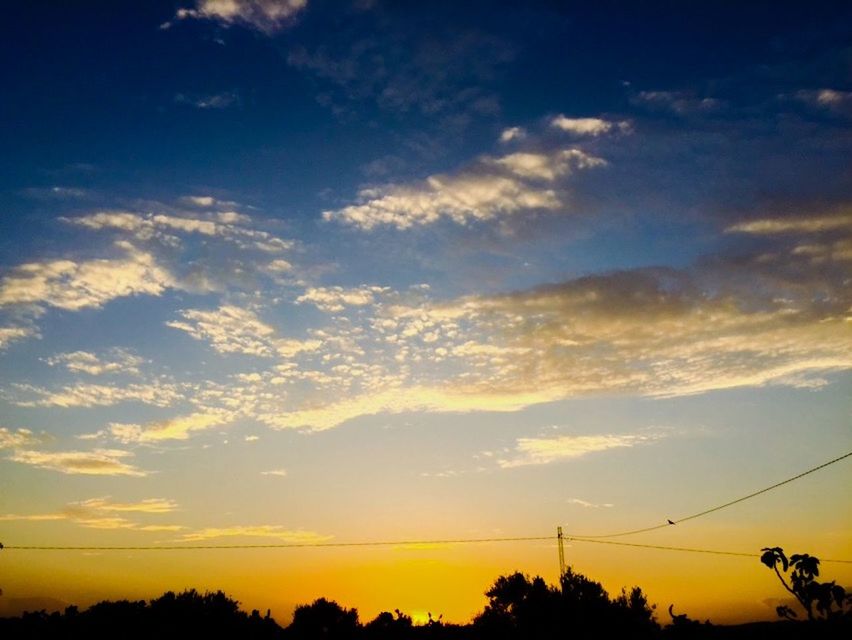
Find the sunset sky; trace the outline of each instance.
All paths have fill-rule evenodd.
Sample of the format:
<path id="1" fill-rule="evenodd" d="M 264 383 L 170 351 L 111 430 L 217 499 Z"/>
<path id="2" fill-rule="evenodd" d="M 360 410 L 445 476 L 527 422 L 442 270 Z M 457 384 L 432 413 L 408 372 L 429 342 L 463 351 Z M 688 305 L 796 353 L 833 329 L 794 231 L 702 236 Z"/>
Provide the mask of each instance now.
<path id="1" fill-rule="evenodd" d="M 605 534 L 666 523 L 766 487 L 852 450 L 852 5 L 845 3 L 392 2 L 381 0 L 97 0 L 4 3 L 0 39 L 0 540 L 4 545 L 151 546 L 427 540 L 459 538 Z M 220 589 L 286 623 L 294 605 L 324 596 L 360 610 L 362 621 L 397 607 L 423 621 L 427 611 L 464 623 L 486 603 L 483 593 L 498 575 L 517 570 L 558 580 L 556 540 L 347 548 L 154 551 L 0 551 L 0 616 L 27 605 L 154 597 L 168 589 Z M 777 490 L 705 517 L 618 541 L 756 553 L 767 545 L 830 559 L 852 559 L 852 462 L 848 459 Z M 575 542 L 565 545 L 568 563 L 614 592 L 638 583 L 660 607 L 719 622 L 772 617 L 785 592 L 760 560 Z M 823 576 L 851 587 L 852 564 L 824 563 Z"/>

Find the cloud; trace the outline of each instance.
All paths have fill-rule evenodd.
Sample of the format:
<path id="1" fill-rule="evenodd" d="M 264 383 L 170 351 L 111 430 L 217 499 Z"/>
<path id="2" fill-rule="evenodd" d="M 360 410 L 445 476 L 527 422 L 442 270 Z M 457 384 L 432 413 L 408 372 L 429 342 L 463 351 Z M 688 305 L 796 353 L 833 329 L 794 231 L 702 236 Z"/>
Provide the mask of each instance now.
<path id="1" fill-rule="evenodd" d="M 705 113 L 719 110 L 724 105 L 720 100 L 708 97 L 700 98 L 685 92 L 677 91 L 641 91 L 631 99 L 632 103 L 654 110 L 661 110 L 670 111 L 682 116 L 698 113 Z"/>
<path id="2" fill-rule="evenodd" d="M 193 206 L 204 208 L 208 208 L 214 206 L 217 202 L 216 198 L 209 196 L 197 196 L 194 195 L 190 196 L 185 196 L 181 198 L 181 200 Z"/>
<path id="3" fill-rule="evenodd" d="M 521 127 L 511 127 L 503 130 L 500 135 L 499 140 L 502 143 L 506 143 L 523 140 L 527 137 L 527 133 L 525 129 Z"/>
<path id="4" fill-rule="evenodd" d="M 804 216 L 793 216 L 782 218 L 766 218 L 747 221 L 732 225 L 725 229 L 726 233 L 743 233 L 757 235 L 765 235 L 803 233 L 808 234 L 843 230 L 852 234 L 852 213 L 844 211 L 836 214 L 828 215 Z"/>
<path id="5" fill-rule="evenodd" d="M 0 514 L 0 521 L 70 521 L 87 528 L 104 529 L 131 529 L 141 531 L 179 531 L 187 528 L 180 525 L 160 524 L 144 525 L 113 514 L 117 513 L 128 514 L 152 514 L 156 515 L 170 513 L 177 509 L 177 503 L 172 500 L 157 498 L 145 499 L 139 502 L 121 503 L 111 502 L 108 496 L 69 503 L 60 512 L 41 514 Z"/>
<path id="6" fill-rule="evenodd" d="M 191 310 L 184 310 L 179 313 L 186 321 L 171 321 L 166 323 L 167 326 L 185 331 L 195 339 L 209 342 L 213 349 L 224 354 L 237 353 L 258 356 L 273 356 L 272 336 L 275 332 L 274 328 L 263 322 L 250 310 L 230 305 L 224 305 L 213 311 Z"/>
<path id="7" fill-rule="evenodd" d="M 393 414 L 414 411 L 465 412 L 486 410 L 495 412 L 516 411 L 530 405 L 559 399 L 559 395 L 552 390 L 535 391 L 525 390 L 510 394 L 494 390 L 469 388 L 461 386 L 455 388 L 434 386 L 391 387 L 340 399 L 319 403 L 315 406 L 306 406 L 293 410 L 282 409 L 273 413 L 255 415 L 256 419 L 275 429 L 309 428 L 316 431 L 334 428 L 355 417 L 385 413 Z"/>
<path id="8" fill-rule="evenodd" d="M 795 93 L 795 97 L 799 100 L 815 107 L 829 110 L 842 112 L 852 109 L 852 92 L 826 88 L 815 90 L 801 90 Z"/>
<path id="9" fill-rule="evenodd" d="M 213 20 L 227 27 L 237 23 L 252 28 L 267 34 L 271 34 L 283 28 L 300 12 L 306 8 L 308 0 L 196 0 L 194 8 L 182 8 L 177 11 L 175 20 L 196 19 Z M 161 28 L 168 28 L 174 25 L 167 21 Z"/>
<path id="10" fill-rule="evenodd" d="M 593 453 L 619 448 L 627 448 L 649 443 L 658 439 L 662 436 L 658 434 L 643 434 L 639 435 L 625 435 L 561 436 L 537 438 L 521 438 L 517 440 L 515 449 L 516 457 L 497 461 L 500 468 L 511 468 L 520 466 L 548 464 L 554 462 L 577 458 Z"/>
<path id="11" fill-rule="evenodd" d="M 28 429 L 20 428 L 16 430 L 12 430 L 5 427 L 0 427 L 0 450 L 5 449 L 18 449 L 33 446 L 40 444 L 46 440 L 44 436 L 37 435 Z"/>
<path id="12" fill-rule="evenodd" d="M 577 498 L 570 498 L 567 502 L 574 505 L 580 506 L 584 508 L 610 508 L 614 506 L 613 504 L 609 503 L 604 503 L 598 504 L 590 502 Z"/>
<path id="13" fill-rule="evenodd" d="M 287 529 L 279 525 L 250 525 L 246 526 L 236 526 L 220 528 L 206 528 L 184 534 L 182 540 L 188 542 L 197 542 L 226 537 L 251 537 L 273 538 L 285 543 L 304 544 L 322 543 L 331 540 L 333 536 L 325 535 L 310 531 Z"/>
<path id="14" fill-rule="evenodd" d="M 292 241 L 281 239 L 265 231 L 248 226 L 253 222 L 252 217 L 233 211 L 208 212 L 198 217 L 160 213 L 141 214 L 125 211 L 101 211 L 95 213 L 74 218 L 63 218 L 63 221 L 94 230 L 115 230 L 129 233 L 135 240 L 145 242 L 154 239 L 160 240 L 163 244 L 171 246 L 175 244 L 174 238 L 168 234 L 176 233 L 189 234 L 224 240 L 234 244 L 243 249 L 254 249 L 269 253 L 279 252 L 292 248 Z M 207 208 L 211 206 L 223 204 L 210 197 L 200 196 L 189 196 L 187 203 L 194 207 Z"/>
<path id="15" fill-rule="evenodd" d="M 0 521 L 33 521 L 37 522 L 44 521 L 55 521 L 67 519 L 67 516 L 61 513 L 57 513 L 53 514 L 0 514 Z"/>
<path id="16" fill-rule="evenodd" d="M 166 407 L 182 399 L 179 386 L 171 383 L 155 381 L 144 383 L 136 383 L 120 386 L 82 383 L 65 386 L 55 390 L 30 385 L 18 384 L 13 386 L 19 391 L 34 397 L 14 397 L 10 400 L 19 407 L 81 407 L 110 406 L 125 402 L 139 402 L 153 406 Z"/>
<path id="17" fill-rule="evenodd" d="M 144 476 L 148 473 L 122 461 L 126 458 L 134 456 L 131 452 L 113 449 L 97 449 L 90 451 L 67 451 L 51 452 L 21 449 L 14 451 L 9 459 L 13 461 L 43 469 L 56 471 L 67 474 L 100 475 L 116 476 L 115 475 Z"/>
<path id="18" fill-rule="evenodd" d="M 357 288 L 346 289 L 338 286 L 328 287 L 309 287 L 304 294 L 297 298 L 296 303 L 312 303 L 319 309 L 326 312 L 339 312 L 350 306 L 360 307 L 374 304 L 376 295 L 389 291 L 387 287 L 363 285 Z"/>
<path id="19" fill-rule="evenodd" d="M 107 351 L 106 355 L 100 356 L 89 352 L 81 351 L 59 354 L 46 359 L 47 364 L 51 366 L 62 365 L 70 371 L 84 373 L 95 376 L 100 375 L 118 373 L 136 375 L 140 374 L 139 366 L 144 364 L 146 360 L 124 349 L 115 348 Z"/>
<path id="20" fill-rule="evenodd" d="M 401 230 L 434 223 L 445 217 L 458 224 L 486 220 L 527 211 L 553 211 L 567 206 L 567 199 L 554 183 L 557 178 L 566 177 L 578 171 L 607 165 L 604 160 L 573 148 L 541 153 L 515 153 L 500 157 L 484 156 L 472 165 L 454 174 L 429 176 L 424 182 L 410 185 L 391 185 L 360 190 L 357 203 L 335 211 L 324 211 L 323 216 L 326 221 L 336 220 L 367 230 L 382 225 L 389 225 Z"/>
<path id="21" fill-rule="evenodd" d="M 174 99 L 176 103 L 189 105 L 204 110 L 215 109 L 213 110 L 223 109 L 240 104 L 240 96 L 235 92 L 224 92 L 219 94 L 199 95 L 188 95 L 181 93 L 176 94 Z"/>
<path id="22" fill-rule="evenodd" d="M 187 440 L 193 432 L 206 430 L 227 424 L 234 420 L 235 414 L 222 410 L 196 413 L 188 415 L 155 422 L 144 425 L 132 424 L 113 423 L 109 426 L 108 433 L 114 438 L 123 443 L 149 443 L 167 440 Z"/>
<path id="23" fill-rule="evenodd" d="M 84 509 L 89 509 L 107 512 L 160 514 L 173 512 L 178 509 L 178 504 L 174 500 L 161 498 L 152 498 L 144 499 L 138 502 L 112 502 L 109 496 L 105 496 L 86 500 L 72 504 Z"/>
<path id="24" fill-rule="evenodd" d="M 614 131 L 625 133 L 631 132 L 631 124 L 627 121 L 611 121 L 598 118 L 587 117 L 585 118 L 570 118 L 561 114 L 551 119 L 550 126 L 559 130 L 579 136 L 590 136 L 594 137 Z"/>
<path id="25" fill-rule="evenodd" d="M 14 268 L 11 274 L 4 277 L 0 283 L 0 307 L 10 305 L 28 305 L 37 309 L 46 306 L 75 311 L 89 307 L 97 308 L 116 298 L 143 295 L 158 296 L 175 284 L 174 278 L 167 270 L 157 264 L 153 255 L 136 249 L 128 243 L 117 243 L 127 256 L 119 259 L 103 259 L 78 262 L 71 260 L 61 260 L 27 263 Z"/>
<path id="26" fill-rule="evenodd" d="M 38 335 L 38 333 L 35 328 L 27 326 L 7 326 L 3 327 L 0 327 L 0 352 L 13 342 L 21 340 L 30 337 Z"/>
<path id="27" fill-rule="evenodd" d="M 284 469 L 275 469 L 273 470 L 261 471 L 260 474 L 266 476 L 286 477 L 289 473 Z"/>

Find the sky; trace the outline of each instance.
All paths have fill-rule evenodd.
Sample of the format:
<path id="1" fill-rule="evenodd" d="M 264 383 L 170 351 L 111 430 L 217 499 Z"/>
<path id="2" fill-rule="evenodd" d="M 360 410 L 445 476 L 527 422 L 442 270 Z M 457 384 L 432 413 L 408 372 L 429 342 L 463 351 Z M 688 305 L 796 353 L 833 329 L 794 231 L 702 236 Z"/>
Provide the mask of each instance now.
<path id="1" fill-rule="evenodd" d="M 659 2 L 637 3 L 524 2 L 406 3 L 377 0 L 196 0 L 129 2 L 5 2 L 0 45 L 0 543 L 13 545 L 146 546 L 308 543 L 511 537 L 606 534 L 663 524 L 763 488 L 852 450 L 852 6 L 838 2 Z M 294 606 L 324 596 L 360 610 L 362 621 L 397 607 L 423 621 L 428 611 L 464 623 L 486 603 L 483 594 L 499 575 L 518 570 L 556 582 L 559 568 L 554 540 L 341 548 L 154 551 L 0 551 L 0 612 L 13 613 L 28 605 L 155 597 L 168 589 L 220 589 L 285 623 Z M 772 618 L 785 593 L 756 556 L 765 545 L 830 559 L 852 559 L 849 459 L 786 486 L 703 518 L 621 539 L 626 542 L 756 553 L 753 559 L 568 542 L 567 562 L 611 591 L 640 584 L 658 606 L 721 622 Z M 852 564 L 824 563 L 823 576 L 852 586 Z"/>

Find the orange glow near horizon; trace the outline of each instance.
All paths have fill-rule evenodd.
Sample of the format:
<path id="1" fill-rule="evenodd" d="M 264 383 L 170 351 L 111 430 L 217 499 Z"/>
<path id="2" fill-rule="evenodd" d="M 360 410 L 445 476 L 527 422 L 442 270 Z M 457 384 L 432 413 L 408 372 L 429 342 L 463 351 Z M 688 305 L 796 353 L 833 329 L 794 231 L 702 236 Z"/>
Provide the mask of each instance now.
<path id="1" fill-rule="evenodd" d="M 244 609 L 270 610 L 281 625 L 288 623 L 294 607 L 324 596 L 348 608 L 357 608 L 362 622 L 367 622 L 380 612 L 398 609 L 424 623 L 427 611 L 449 622 L 468 623 L 486 604 L 484 593 L 498 576 L 519 570 L 530 575 L 542 575 L 550 584 L 556 584 L 557 558 L 555 542 L 490 543 L 412 548 L 234 550 L 61 552 L 4 551 L 4 586 L 8 592 L 35 595 L 47 585 L 62 601 L 86 606 L 103 599 L 151 599 L 168 590 L 222 590 L 239 601 Z M 576 543 L 567 544 L 566 555 L 571 568 L 602 583 L 613 597 L 624 587 L 641 586 L 657 609 L 658 622 L 668 623 L 667 605 L 698 619 L 710 619 L 719 624 L 774 618 L 774 605 L 787 599 L 775 576 L 760 564 L 757 553 L 753 559 Z M 825 562 L 822 575 L 843 585 L 852 582 L 852 566 Z M 852 547 L 846 540 L 825 547 L 826 557 L 850 557 Z"/>

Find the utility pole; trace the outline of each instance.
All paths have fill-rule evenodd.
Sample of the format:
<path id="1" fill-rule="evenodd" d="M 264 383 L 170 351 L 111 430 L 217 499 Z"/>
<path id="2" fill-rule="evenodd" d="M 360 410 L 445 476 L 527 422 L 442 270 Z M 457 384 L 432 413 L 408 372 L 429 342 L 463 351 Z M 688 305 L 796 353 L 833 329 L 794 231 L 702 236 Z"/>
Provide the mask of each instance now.
<path id="1" fill-rule="evenodd" d="M 558 551 L 559 559 L 559 571 L 560 585 L 562 577 L 565 573 L 566 570 L 564 553 L 563 536 L 562 527 L 558 525 L 557 530 Z"/>

